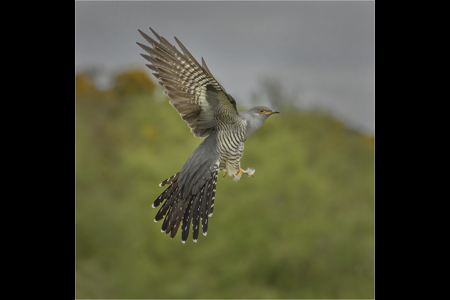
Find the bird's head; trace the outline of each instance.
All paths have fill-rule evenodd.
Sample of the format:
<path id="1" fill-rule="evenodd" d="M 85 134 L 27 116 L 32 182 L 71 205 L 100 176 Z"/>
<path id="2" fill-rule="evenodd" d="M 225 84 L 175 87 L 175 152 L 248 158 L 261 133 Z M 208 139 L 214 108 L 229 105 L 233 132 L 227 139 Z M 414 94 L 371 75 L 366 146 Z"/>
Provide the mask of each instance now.
<path id="1" fill-rule="evenodd" d="M 256 106 L 244 112 L 241 112 L 240 115 L 247 121 L 246 128 L 246 134 L 245 139 L 246 139 L 252 135 L 264 122 L 267 118 L 273 114 L 280 113 L 265 106 Z"/>
<path id="2" fill-rule="evenodd" d="M 257 106 L 252 108 L 248 111 L 258 118 L 265 120 L 271 115 L 280 112 L 271 109 L 265 106 Z"/>

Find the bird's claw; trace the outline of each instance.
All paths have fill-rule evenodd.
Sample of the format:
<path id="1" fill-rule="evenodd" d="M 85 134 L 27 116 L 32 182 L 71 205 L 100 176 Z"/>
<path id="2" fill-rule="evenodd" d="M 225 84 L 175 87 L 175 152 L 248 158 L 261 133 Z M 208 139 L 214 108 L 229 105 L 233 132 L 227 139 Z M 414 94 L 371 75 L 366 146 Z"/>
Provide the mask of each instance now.
<path id="1" fill-rule="evenodd" d="M 242 175 L 242 173 L 244 173 L 248 175 L 250 177 L 254 177 L 253 175 L 255 172 L 255 170 L 253 169 L 248 168 L 248 169 L 244 171 L 243 169 L 239 168 L 239 170 L 237 174 L 235 175 L 233 180 L 236 181 L 240 180 L 240 179 Z"/>
<path id="2" fill-rule="evenodd" d="M 243 172 L 239 172 L 236 176 L 235 174 L 233 181 L 237 181 L 240 180 L 242 173 Z"/>
<path id="3" fill-rule="evenodd" d="M 254 171 L 256 170 L 248 168 L 245 172 L 249 177 L 255 177 L 252 175 L 256 172 Z"/>

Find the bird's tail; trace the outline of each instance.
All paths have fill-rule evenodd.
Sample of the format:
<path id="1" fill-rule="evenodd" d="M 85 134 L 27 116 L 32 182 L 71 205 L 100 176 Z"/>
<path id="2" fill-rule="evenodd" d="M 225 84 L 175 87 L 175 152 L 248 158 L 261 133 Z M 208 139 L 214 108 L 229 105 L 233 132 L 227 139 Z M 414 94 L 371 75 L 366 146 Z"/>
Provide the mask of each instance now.
<path id="1" fill-rule="evenodd" d="M 193 241 L 196 242 L 198 238 L 200 219 L 202 223 L 203 234 L 206 235 L 208 226 L 208 217 L 212 216 L 214 208 L 214 204 L 218 173 L 218 169 L 214 168 L 206 178 L 205 182 L 195 195 L 191 192 L 187 193 L 183 193 L 184 188 L 191 188 L 179 186 L 179 178 L 180 172 L 161 182 L 159 186 L 171 185 L 153 202 L 152 207 L 157 207 L 164 202 L 155 217 L 154 221 L 157 222 L 164 218 L 161 230 L 167 234 L 170 232 L 170 237 L 173 238 L 176 234 L 181 223 L 182 223 L 182 240 L 183 244 L 188 238 L 191 220 L 193 228 Z M 183 198 L 184 194 L 188 194 L 187 198 Z"/>

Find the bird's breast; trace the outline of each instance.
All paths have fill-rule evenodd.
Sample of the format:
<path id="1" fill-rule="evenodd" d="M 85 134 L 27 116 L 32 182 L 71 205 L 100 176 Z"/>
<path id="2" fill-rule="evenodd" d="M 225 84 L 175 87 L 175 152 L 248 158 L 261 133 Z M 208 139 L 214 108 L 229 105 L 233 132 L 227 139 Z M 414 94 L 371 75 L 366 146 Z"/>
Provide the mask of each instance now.
<path id="1" fill-rule="evenodd" d="M 238 126 L 241 124 L 223 124 L 219 131 L 217 129 L 217 145 L 218 151 L 220 158 L 220 169 L 225 170 L 230 174 L 236 173 L 239 169 L 239 162 L 242 157 L 244 148 L 244 140 L 245 132 L 243 126 Z"/>

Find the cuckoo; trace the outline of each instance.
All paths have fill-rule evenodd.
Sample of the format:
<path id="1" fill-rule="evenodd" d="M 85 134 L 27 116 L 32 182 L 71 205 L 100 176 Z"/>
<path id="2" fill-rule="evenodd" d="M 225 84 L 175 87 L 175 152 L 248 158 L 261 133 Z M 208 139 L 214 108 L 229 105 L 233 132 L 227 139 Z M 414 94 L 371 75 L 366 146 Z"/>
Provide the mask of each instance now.
<path id="1" fill-rule="evenodd" d="M 138 31 L 152 47 L 136 42 L 140 47 L 149 54 L 141 54 L 149 63 L 145 65 L 152 70 L 160 85 L 164 87 L 164 92 L 170 99 L 169 103 L 173 106 L 188 125 L 195 137 L 205 138 L 190 156 L 179 172 L 160 183 L 160 187 L 168 185 L 167 189 L 154 201 L 152 207 L 157 207 L 162 204 L 154 219 L 155 223 L 163 219 L 161 231 L 173 238 L 181 225 L 181 239 L 184 244 L 188 238 L 191 222 L 193 233 L 193 242 L 197 241 L 201 221 L 202 231 L 206 237 L 208 226 L 208 218 L 213 214 L 218 172 L 223 171 L 228 174 L 238 181 L 243 173 L 253 177 L 254 169 L 243 170 L 240 166 L 240 160 L 243 155 L 244 143 L 264 122 L 271 115 L 278 112 L 264 106 L 257 106 L 243 112 L 238 112 L 235 100 L 214 77 L 202 57 L 202 66 L 197 61 L 179 40 L 174 37 L 181 51 L 151 29 L 156 41 L 140 30 Z"/>

